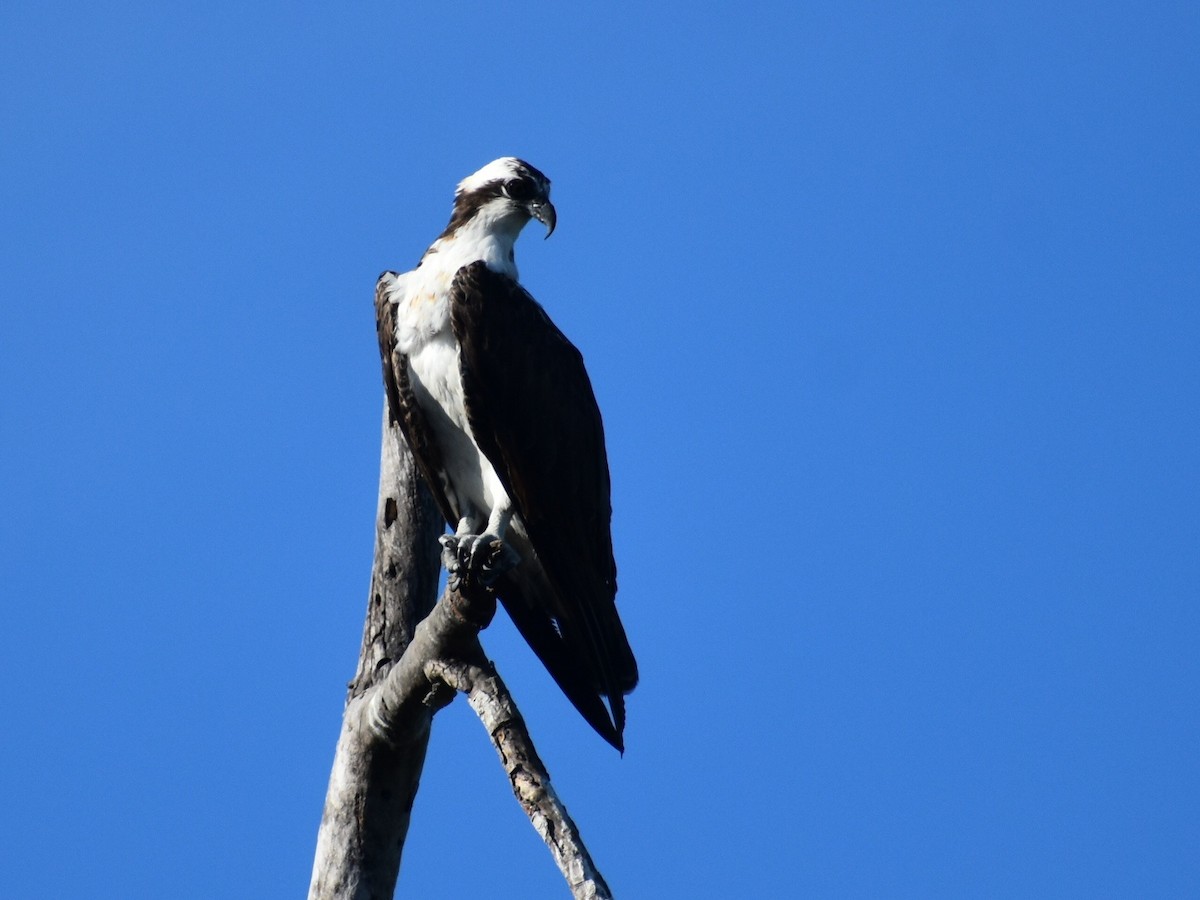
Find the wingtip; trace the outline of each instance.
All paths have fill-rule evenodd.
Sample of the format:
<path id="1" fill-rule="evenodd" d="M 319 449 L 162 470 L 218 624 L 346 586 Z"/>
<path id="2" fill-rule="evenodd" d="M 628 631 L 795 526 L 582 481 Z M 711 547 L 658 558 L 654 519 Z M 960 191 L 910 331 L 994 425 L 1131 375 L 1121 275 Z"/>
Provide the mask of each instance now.
<path id="1" fill-rule="evenodd" d="M 610 717 L 608 710 L 596 695 L 592 695 L 593 700 L 589 701 L 585 699 L 568 695 L 570 699 L 596 733 L 623 756 L 625 751 L 623 736 L 624 726 L 624 717 L 623 713 L 618 717 Z"/>
<path id="2" fill-rule="evenodd" d="M 608 744 L 618 751 L 623 758 L 625 751 L 625 747 L 623 739 L 623 734 L 615 729 L 609 723 L 607 729 L 602 729 L 592 722 L 593 727 Z"/>

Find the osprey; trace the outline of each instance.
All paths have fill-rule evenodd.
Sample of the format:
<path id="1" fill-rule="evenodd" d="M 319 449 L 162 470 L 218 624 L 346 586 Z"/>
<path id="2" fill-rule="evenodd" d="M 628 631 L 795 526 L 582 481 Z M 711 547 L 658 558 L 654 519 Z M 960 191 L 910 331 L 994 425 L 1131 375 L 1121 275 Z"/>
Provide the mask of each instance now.
<path id="1" fill-rule="evenodd" d="M 493 587 L 513 622 L 569 699 L 601 736 L 622 751 L 625 716 L 623 696 L 637 685 L 637 666 L 615 606 L 616 572 L 610 533 L 610 482 L 600 413 L 580 354 L 518 281 L 513 244 L 531 217 L 553 231 L 557 220 L 546 176 L 528 163 L 507 156 L 490 163 L 458 184 L 450 223 L 411 272 L 381 274 L 376 289 L 376 314 L 390 418 L 404 433 L 418 466 L 455 534 L 442 536 L 442 558 L 453 580 L 470 577 Z"/>

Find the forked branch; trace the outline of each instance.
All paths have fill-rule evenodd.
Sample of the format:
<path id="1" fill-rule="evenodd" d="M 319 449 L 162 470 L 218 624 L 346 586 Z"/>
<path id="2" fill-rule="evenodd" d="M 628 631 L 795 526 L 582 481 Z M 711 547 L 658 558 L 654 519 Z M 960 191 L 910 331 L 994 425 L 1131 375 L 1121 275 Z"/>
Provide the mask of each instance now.
<path id="1" fill-rule="evenodd" d="M 429 610 L 437 579 L 437 543 L 442 521 L 415 471 L 406 446 L 385 418 L 375 559 L 371 595 L 358 671 L 350 689 L 320 828 L 309 900 L 392 900 L 412 805 L 421 773 L 433 714 L 452 700 L 456 690 L 465 693 L 496 747 L 516 798 L 551 851 L 575 898 L 601 900 L 612 896 L 553 787 L 513 699 L 484 653 L 477 636 L 495 615 L 496 600 L 493 592 L 472 587 L 447 588 L 438 602 Z"/>

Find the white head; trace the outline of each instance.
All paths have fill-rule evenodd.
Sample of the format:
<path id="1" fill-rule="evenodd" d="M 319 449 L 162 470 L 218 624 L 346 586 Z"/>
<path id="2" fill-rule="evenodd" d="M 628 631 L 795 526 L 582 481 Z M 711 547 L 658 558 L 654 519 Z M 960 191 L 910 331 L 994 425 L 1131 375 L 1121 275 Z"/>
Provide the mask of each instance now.
<path id="1" fill-rule="evenodd" d="M 529 164 L 515 157 L 502 157 L 491 162 L 462 180 L 457 186 L 456 197 L 482 189 L 491 182 L 505 182 L 522 179 L 527 179 L 535 183 L 542 192 L 549 194 L 550 181 L 544 174 Z"/>
<path id="2" fill-rule="evenodd" d="M 530 218 L 535 218 L 547 226 L 547 237 L 553 232 L 556 222 L 556 211 L 550 200 L 550 181 L 544 174 L 530 164 L 514 157 L 504 157 L 489 163 L 460 182 L 456 189 L 454 211 L 446 235 L 477 219 L 497 228 L 507 225 L 519 231 Z"/>

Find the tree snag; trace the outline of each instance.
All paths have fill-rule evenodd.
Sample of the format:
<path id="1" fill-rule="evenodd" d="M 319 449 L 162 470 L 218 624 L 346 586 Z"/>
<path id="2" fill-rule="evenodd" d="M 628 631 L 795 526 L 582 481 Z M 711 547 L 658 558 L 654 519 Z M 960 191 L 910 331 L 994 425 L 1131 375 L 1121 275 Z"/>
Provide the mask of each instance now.
<path id="1" fill-rule="evenodd" d="M 319 832 L 309 894 L 310 900 L 390 900 L 393 896 L 412 807 L 423 766 L 433 715 L 460 691 L 466 694 L 499 754 L 515 796 L 550 849 L 575 898 L 601 900 L 612 897 L 554 789 L 513 700 L 478 642 L 478 632 L 489 624 L 497 608 L 494 592 L 469 586 L 446 590 L 435 605 L 439 568 L 438 538 L 445 524 L 397 428 L 391 427 L 384 411 L 375 550 L 369 601 L 358 668 L 349 690 Z"/>

